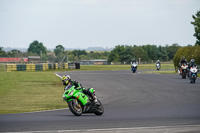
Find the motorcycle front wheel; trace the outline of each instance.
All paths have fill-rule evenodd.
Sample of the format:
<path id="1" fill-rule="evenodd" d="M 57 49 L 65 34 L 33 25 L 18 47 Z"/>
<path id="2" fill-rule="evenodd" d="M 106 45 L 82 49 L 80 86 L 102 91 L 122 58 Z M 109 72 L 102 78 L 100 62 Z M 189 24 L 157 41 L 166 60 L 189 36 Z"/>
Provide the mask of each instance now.
<path id="1" fill-rule="evenodd" d="M 102 115 L 104 113 L 104 109 L 103 106 L 99 100 L 98 101 L 99 105 L 97 107 L 96 111 L 93 113 L 96 115 Z"/>
<path id="2" fill-rule="evenodd" d="M 82 114 L 82 108 L 79 102 L 79 101 L 74 99 L 74 100 L 69 101 L 68 104 L 70 110 L 74 115 L 79 116 Z"/>

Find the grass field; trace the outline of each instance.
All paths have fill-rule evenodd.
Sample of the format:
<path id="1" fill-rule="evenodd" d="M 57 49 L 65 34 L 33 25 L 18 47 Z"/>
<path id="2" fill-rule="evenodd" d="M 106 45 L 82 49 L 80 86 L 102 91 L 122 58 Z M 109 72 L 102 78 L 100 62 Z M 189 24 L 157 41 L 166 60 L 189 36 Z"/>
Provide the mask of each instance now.
<path id="1" fill-rule="evenodd" d="M 29 112 L 42 110 L 46 110 L 53 109 L 68 107 L 66 103 L 62 101 L 63 86 L 59 78 L 52 74 L 52 72 L 0 72 L 0 113 L 10 113 Z"/>
<path id="2" fill-rule="evenodd" d="M 0 113 L 2 114 L 9 113 L 13 113 L 30 112 L 43 110 L 58 109 L 67 107 L 67 105 L 62 99 L 63 90 L 64 88 L 60 79 L 53 74 L 55 71 L 32 72 L 12 72 L 0 71 Z M 81 66 L 81 70 L 130 70 L 130 65 L 90 65 L 88 66 Z M 145 65 L 140 65 L 139 64 L 138 69 L 147 69 L 153 72 L 158 72 L 156 71 L 152 71 L 155 70 L 155 64 L 143 64 Z M 173 74 L 173 69 L 174 69 L 172 64 L 162 64 L 162 69 L 164 69 L 168 70 L 167 72 L 163 71 L 158 71 L 162 73 L 167 73 L 172 72 Z"/>

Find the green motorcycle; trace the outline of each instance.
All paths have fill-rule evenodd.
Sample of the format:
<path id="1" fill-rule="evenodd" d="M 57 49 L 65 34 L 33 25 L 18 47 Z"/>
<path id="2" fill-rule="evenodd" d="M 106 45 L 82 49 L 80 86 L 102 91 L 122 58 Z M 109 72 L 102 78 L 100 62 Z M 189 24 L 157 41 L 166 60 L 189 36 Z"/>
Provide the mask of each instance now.
<path id="1" fill-rule="evenodd" d="M 71 85 L 65 87 L 65 91 L 63 95 L 63 99 L 67 102 L 70 110 L 74 115 L 79 116 L 83 114 L 84 113 L 93 113 L 97 115 L 102 115 L 104 113 L 104 109 L 103 106 L 99 100 L 98 101 L 96 104 L 93 99 L 87 95 L 83 93 L 81 87 L 80 89 L 75 88 L 75 86 Z"/>

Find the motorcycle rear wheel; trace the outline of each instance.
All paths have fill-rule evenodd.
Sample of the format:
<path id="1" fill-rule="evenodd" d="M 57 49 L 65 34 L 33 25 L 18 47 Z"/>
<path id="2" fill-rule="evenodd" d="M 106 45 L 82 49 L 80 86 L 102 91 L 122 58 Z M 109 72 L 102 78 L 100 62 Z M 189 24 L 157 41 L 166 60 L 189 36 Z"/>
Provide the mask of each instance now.
<path id="1" fill-rule="evenodd" d="M 93 113 L 96 115 L 102 115 L 104 113 L 104 109 L 103 106 L 99 100 L 98 101 L 99 104 L 95 112 Z"/>

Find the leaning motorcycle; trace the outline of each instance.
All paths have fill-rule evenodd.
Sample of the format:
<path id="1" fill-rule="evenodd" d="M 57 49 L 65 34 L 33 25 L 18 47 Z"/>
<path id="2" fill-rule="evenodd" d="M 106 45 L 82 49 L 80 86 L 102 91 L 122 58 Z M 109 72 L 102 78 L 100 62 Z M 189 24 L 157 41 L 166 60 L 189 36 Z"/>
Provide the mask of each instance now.
<path id="1" fill-rule="evenodd" d="M 182 74 L 182 79 L 185 79 L 188 72 L 187 73 L 188 68 L 188 65 L 187 64 L 183 64 L 181 67 L 182 72 L 181 76 Z"/>
<path id="2" fill-rule="evenodd" d="M 197 67 L 191 67 L 190 70 L 190 83 L 195 83 L 195 81 L 197 78 L 197 70 L 198 72 Z"/>
<path id="3" fill-rule="evenodd" d="M 135 63 L 134 62 L 131 66 L 132 72 L 135 73 L 137 69 L 137 64 Z"/>
<path id="4" fill-rule="evenodd" d="M 160 69 L 160 64 L 158 62 L 156 65 L 157 71 L 161 70 Z"/>
<path id="5" fill-rule="evenodd" d="M 96 115 L 102 115 L 104 113 L 104 109 L 103 106 L 99 100 L 98 101 L 96 104 L 93 99 L 87 95 L 82 92 L 81 87 L 80 89 L 76 89 L 75 86 L 69 85 L 70 86 L 66 86 L 65 91 L 63 95 L 63 99 L 67 102 L 70 110 L 74 115 L 79 116 L 83 114 L 84 113 L 94 113 Z"/>

